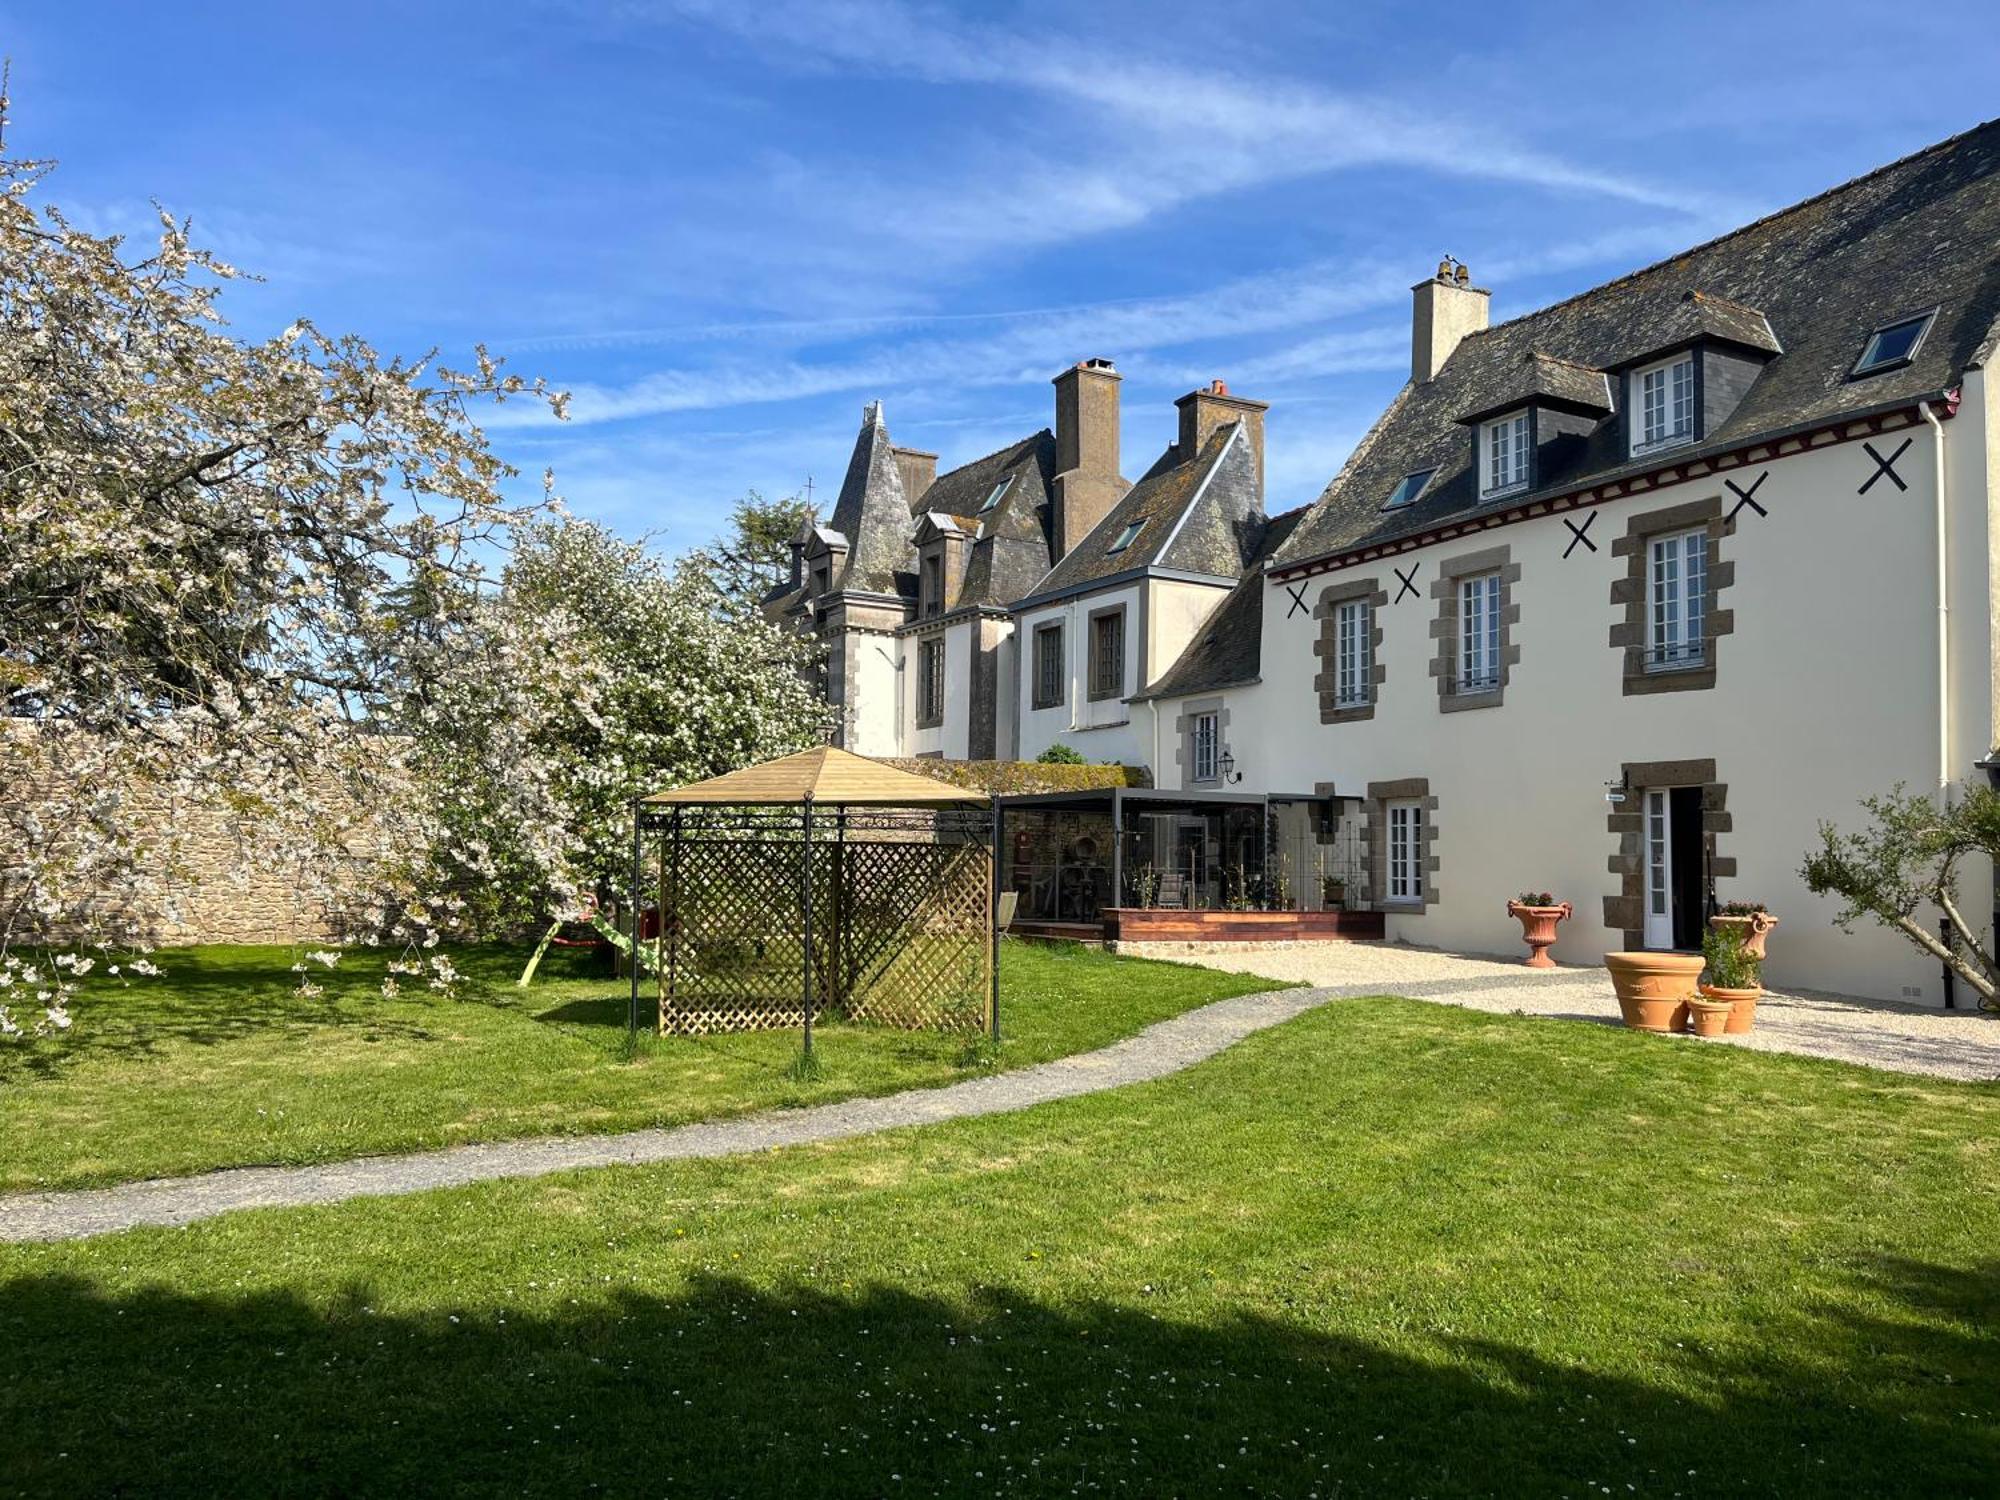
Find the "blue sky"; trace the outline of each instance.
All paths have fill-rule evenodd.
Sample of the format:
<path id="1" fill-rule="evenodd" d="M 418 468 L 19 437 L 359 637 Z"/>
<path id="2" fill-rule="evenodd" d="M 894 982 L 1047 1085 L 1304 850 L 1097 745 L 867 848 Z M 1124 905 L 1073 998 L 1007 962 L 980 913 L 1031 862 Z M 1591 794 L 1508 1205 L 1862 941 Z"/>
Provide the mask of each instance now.
<path id="1" fill-rule="evenodd" d="M 475 340 L 576 393 L 573 421 L 559 426 L 526 413 L 492 430 L 496 446 L 531 475 L 552 464 L 573 509 L 676 548 L 705 538 L 744 490 L 835 489 L 864 400 L 882 398 L 895 440 L 965 462 L 1051 421 L 1050 376 L 1077 357 L 1110 356 L 1124 373 L 1125 471 L 1136 477 L 1173 433 L 1172 398 L 1213 377 L 1269 402 L 1269 508 L 1309 501 L 1407 373 L 1408 287 L 1448 252 L 1468 261 L 1502 319 L 1607 279 L 1974 124 L 1993 106 L 2000 36 L 1964 9 L 1837 4 L 1424 6 L 755 4 L 653 3 L 32 4 L 0 0 L 0 48 L 13 57 L 11 153 L 61 161 L 51 194 L 91 228 L 145 230 L 149 198 L 195 219 L 198 236 L 267 281 L 230 294 L 235 322 L 259 334 L 302 314 L 390 350 L 462 357 Z"/>

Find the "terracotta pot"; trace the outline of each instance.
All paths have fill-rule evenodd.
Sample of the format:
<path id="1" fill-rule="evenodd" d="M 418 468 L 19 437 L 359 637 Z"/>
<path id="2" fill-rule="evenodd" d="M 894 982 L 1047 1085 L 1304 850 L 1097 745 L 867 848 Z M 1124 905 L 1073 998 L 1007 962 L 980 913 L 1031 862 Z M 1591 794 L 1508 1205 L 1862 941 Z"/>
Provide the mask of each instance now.
<path id="1" fill-rule="evenodd" d="M 1725 1034 L 1733 1011 L 1732 1002 L 1697 997 L 1689 1002 L 1691 1029 L 1697 1037 L 1717 1037 Z"/>
<path id="2" fill-rule="evenodd" d="M 1717 931 L 1738 928 L 1742 935 L 1742 951 L 1762 961 L 1766 956 L 1766 941 L 1768 933 L 1777 925 L 1779 919 L 1764 911 L 1751 915 L 1739 916 L 1718 914 L 1710 918 L 1710 926 Z"/>
<path id="3" fill-rule="evenodd" d="M 1511 899 L 1507 904 L 1507 910 L 1521 921 L 1524 939 L 1531 951 L 1524 962 L 1527 967 L 1552 968 L 1556 965 L 1547 955 L 1547 950 L 1556 941 L 1558 923 L 1572 915 L 1572 906 L 1567 901 L 1554 906 L 1530 906 Z"/>
<path id="4" fill-rule="evenodd" d="M 1742 1034 L 1752 1030 L 1757 1003 L 1762 992 L 1761 986 L 1748 988 L 1722 988 L 1704 984 L 1699 987 L 1702 994 L 1716 1001 L 1726 1001 L 1732 1007 L 1726 1030 L 1731 1034 Z"/>
<path id="5" fill-rule="evenodd" d="M 1688 998 L 1694 994 L 1704 961 L 1700 955 L 1665 952 L 1634 951 L 1607 953 L 1603 961 L 1610 974 L 1626 1027 L 1659 1032 L 1677 1032 L 1685 1029 L 1688 1018 Z"/>

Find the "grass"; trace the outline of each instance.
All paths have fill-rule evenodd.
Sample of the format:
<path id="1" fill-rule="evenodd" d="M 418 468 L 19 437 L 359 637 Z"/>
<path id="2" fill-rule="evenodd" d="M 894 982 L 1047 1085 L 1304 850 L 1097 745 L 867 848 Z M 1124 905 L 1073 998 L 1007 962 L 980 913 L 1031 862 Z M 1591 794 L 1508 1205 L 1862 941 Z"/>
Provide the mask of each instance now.
<path id="1" fill-rule="evenodd" d="M 312 1001 L 294 996 L 288 948 L 202 948 L 157 955 L 169 977 L 92 994 L 68 1037 L 0 1050 L 0 1190 L 89 1185 L 245 1164 L 300 1163 L 545 1133 L 594 1134 L 944 1083 L 995 1066 L 1016 1067 L 1104 1045 L 1157 1020 L 1218 998 L 1274 987 L 1271 981 L 1184 966 L 1110 957 L 1090 949 L 1008 942 L 1003 953 L 1002 1042 L 995 1049 L 952 1035 L 836 1025 L 816 1027 L 815 1069 L 801 1066 L 797 1031 L 692 1038 L 643 1036 L 628 1053 L 626 984 L 590 975 L 591 955 L 559 952 L 530 991 L 514 988 L 524 955 L 497 949 L 454 955 L 471 980 L 463 999 L 416 991 L 391 1001 L 379 995 L 383 956 L 355 951 L 332 973 L 313 969 L 326 994 Z"/>
<path id="2" fill-rule="evenodd" d="M 2000 1091 L 1595 1028 L 1381 999 L 1333 1004 L 1168 1080 L 1030 1111 L 738 1160 L 592 1172 L 317 1209 L 242 1213 L 191 1228 L 0 1252 L 0 1492 L 364 1493 L 1520 1495 L 1991 1494 L 2000 1446 Z"/>

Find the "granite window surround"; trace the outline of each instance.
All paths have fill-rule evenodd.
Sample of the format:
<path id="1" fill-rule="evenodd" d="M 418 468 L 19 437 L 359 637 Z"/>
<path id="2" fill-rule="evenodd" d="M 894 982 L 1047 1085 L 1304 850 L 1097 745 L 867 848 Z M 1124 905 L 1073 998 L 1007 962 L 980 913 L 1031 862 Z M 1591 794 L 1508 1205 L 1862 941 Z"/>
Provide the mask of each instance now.
<path id="1" fill-rule="evenodd" d="M 1220 758 L 1227 746 L 1230 714 L 1223 697 L 1212 697 L 1184 702 L 1175 721 L 1176 760 L 1181 770 L 1183 784 L 1187 786 L 1221 786 Z M 1196 775 L 1198 769 L 1195 740 L 1198 721 L 1209 714 L 1215 717 L 1215 764 L 1209 768 L 1214 773 L 1204 778 Z"/>
<path id="2" fill-rule="evenodd" d="M 1378 909 L 1391 914 L 1420 915 L 1437 902 L 1436 877 L 1441 865 L 1436 846 L 1438 799 L 1430 793 L 1428 778 L 1416 777 L 1367 784 L 1362 835 L 1368 852 L 1370 892 Z M 1417 803 L 1422 812 L 1420 863 L 1422 873 L 1421 898 L 1414 900 L 1388 900 L 1389 850 L 1389 806 L 1407 802 Z"/>
<path id="3" fill-rule="evenodd" d="M 1604 926 L 1622 934 L 1624 948 L 1635 952 L 1644 948 L 1644 928 L 1646 868 L 1643 793 L 1650 789 L 1699 787 L 1701 792 L 1701 836 L 1708 880 L 1731 879 L 1737 875 L 1737 859 L 1717 853 L 1719 837 L 1732 831 L 1733 819 L 1727 808 L 1727 785 L 1718 781 L 1716 762 L 1710 758 L 1663 762 L 1624 763 L 1621 769 L 1626 801 L 1609 806 L 1606 831 L 1617 840 L 1617 848 L 1607 859 L 1607 872 L 1619 878 L 1618 891 L 1603 897 Z"/>
<path id="4" fill-rule="evenodd" d="M 1087 665 L 1087 696 L 1092 702 L 1121 698 L 1125 695 L 1127 633 L 1125 628 L 1126 605 L 1120 604 L 1090 612 L 1086 640 L 1089 653 Z"/>
<path id="5" fill-rule="evenodd" d="M 1372 575 L 1323 588 L 1313 610 L 1319 627 L 1312 649 L 1320 664 L 1312 683 L 1318 697 L 1320 723 L 1328 725 L 1372 720 L 1387 673 L 1382 652 L 1384 614 L 1390 599 L 1379 578 Z M 1339 700 L 1339 606 L 1356 601 L 1368 604 L 1371 624 L 1367 653 L 1369 692 L 1367 702 L 1343 706 Z"/>
<path id="6" fill-rule="evenodd" d="M 1721 498 L 1715 496 L 1630 516 L 1624 535 L 1612 539 L 1611 554 L 1626 561 L 1626 570 L 1611 583 L 1610 603 L 1622 613 L 1610 629 L 1609 645 L 1621 655 L 1624 696 L 1709 689 L 1715 687 L 1719 639 L 1734 632 L 1733 610 L 1720 607 L 1721 593 L 1734 584 L 1734 563 L 1721 557 L 1721 541 L 1734 534 L 1735 524 L 1725 519 Z M 1658 537 L 1703 528 L 1707 534 L 1705 607 L 1699 661 L 1655 667 L 1649 660 L 1651 593 L 1651 542 Z"/>
<path id="7" fill-rule="evenodd" d="M 1511 560 L 1511 545 L 1501 545 L 1443 560 L 1429 588 L 1438 609 L 1429 629 L 1436 647 L 1428 671 L 1436 683 L 1440 711 L 1448 713 L 1501 706 L 1512 667 L 1519 659 L 1519 647 L 1513 641 L 1513 626 L 1519 622 L 1520 610 L 1512 595 L 1523 570 Z M 1485 573 L 1495 573 L 1499 580 L 1499 639 L 1495 685 L 1472 692 L 1457 692 L 1460 639 L 1460 585 L 1465 579 Z"/>
<path id="8" fill-rule="evenodd" d="M 1065 650 L 1065 628 L 1062 621 L 1038 624 L 1032 631 L 1032 709 L 1039 710 L 1061 707 L 1066 701 L 1068 672 Z"/>

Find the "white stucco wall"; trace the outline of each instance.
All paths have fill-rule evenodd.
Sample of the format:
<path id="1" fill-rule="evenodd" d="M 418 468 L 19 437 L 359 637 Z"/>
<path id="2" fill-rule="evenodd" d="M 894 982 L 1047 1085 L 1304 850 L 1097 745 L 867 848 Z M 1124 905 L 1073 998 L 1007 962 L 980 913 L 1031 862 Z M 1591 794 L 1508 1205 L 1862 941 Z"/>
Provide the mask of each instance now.
<path id="1" fill-rule="evenodd" d="M 1855 823 L 1858 799 L 1904 782 L 1928 788 L 1938 780 L 1934 472 L 1931 432 L 1920 424 L 1871 439 L 1880 453 L 1914 439 L 1897 466 L 1908 490 L 1883 482 L 1856 494 L 1875 466 L 1857 439 L 1729 472 L 1740 485 L 1770 470 L 1757 496 L 1769 517 L 1745 509 L 1720 552 L 1736 573 L 1716 606 L 1734 612 L 1734 631 L 1718 641 L 1716 685 L 1709 690 L 1625 696 L 1621 653 L 1607 643 L 1624 610 L 1609 598 L 1628 561 L 1610 552 L 1630 516 L 1728 493 L 1716 475 L 1596 506 L 1595 553 L 1575 547 L 1560 515 L 1543 516 L 1311 578 L 1308 597 L 1352 578 L 1376 576 L 1394 601 L 1397 569 L 1416 567 L 1417 592 L 1380 611 L 1386 676 L 1372 721 L 1322 726 L 1314 686 L 1318 622 L 1286 612 L 1284 591 L 1272 584 L 1264 612 L 1261 684 L 1229 694 L 1231 746 L 1247 790 L 1303 790 L 1325 781 L 1357 795 L 1371 782 L 1425 776 L 1436 799 L 1437 900 L 1425 914 L 1390 918 L 1391 938 L 1466 951 L 1515 954 L 1520 939 L 1503 903 L 1521 888 L 1547 888 L 1576 904 L 1557 956 L 1583 962 L 1626 943 L 1603 919 L 1603 897 L 1620 892 L 1604 788 L 1626 762 L 1714 759 L 1731 826 L 1718 834 L 1716 854 L 1736 859 L 1737 875 L 1717 880 L 1718 899 L 1763 899 L 1781 919 L 1766 974 L 1770 982 L 1936 1004 L 1943 998 L 1938 965 L 1895 936 L 1870 927 L 1845 936 L 1830 925 L 1831 905 L 1808 894 L 1796 872 L 1822 818 Z M 1952 767 L 1959 778 L 1991 747 L 1993 694 L 1988 395 L 1982 383 L 1946 426 L 1952 482 Z M 1499 707 L 1444 714 L 1430 670 L 1437 605 L 1429 588 L 1450 557 L 1505 545 L 1522 571 L 1510 594 L 1521 615 L 1510 636 L 1520 652 Z M 1967 907 L 1985 914 L 1993 905 L 1985 870 L 1968 871 Z M 1179 705 L 1162 703 L 1166 739 Z"/>
<path id="2" fill-rule="evenodd" d="M 839 638 L 847 700 L 854 707 L 850 719 L 848 749 L 867 756 L 894 756 L 907 753 L 902 747 L 908 716 L 899 709 L 900 679 L 904 674 L 898 672 L 901 643 L 891 634 L 850 630 Z"/>

